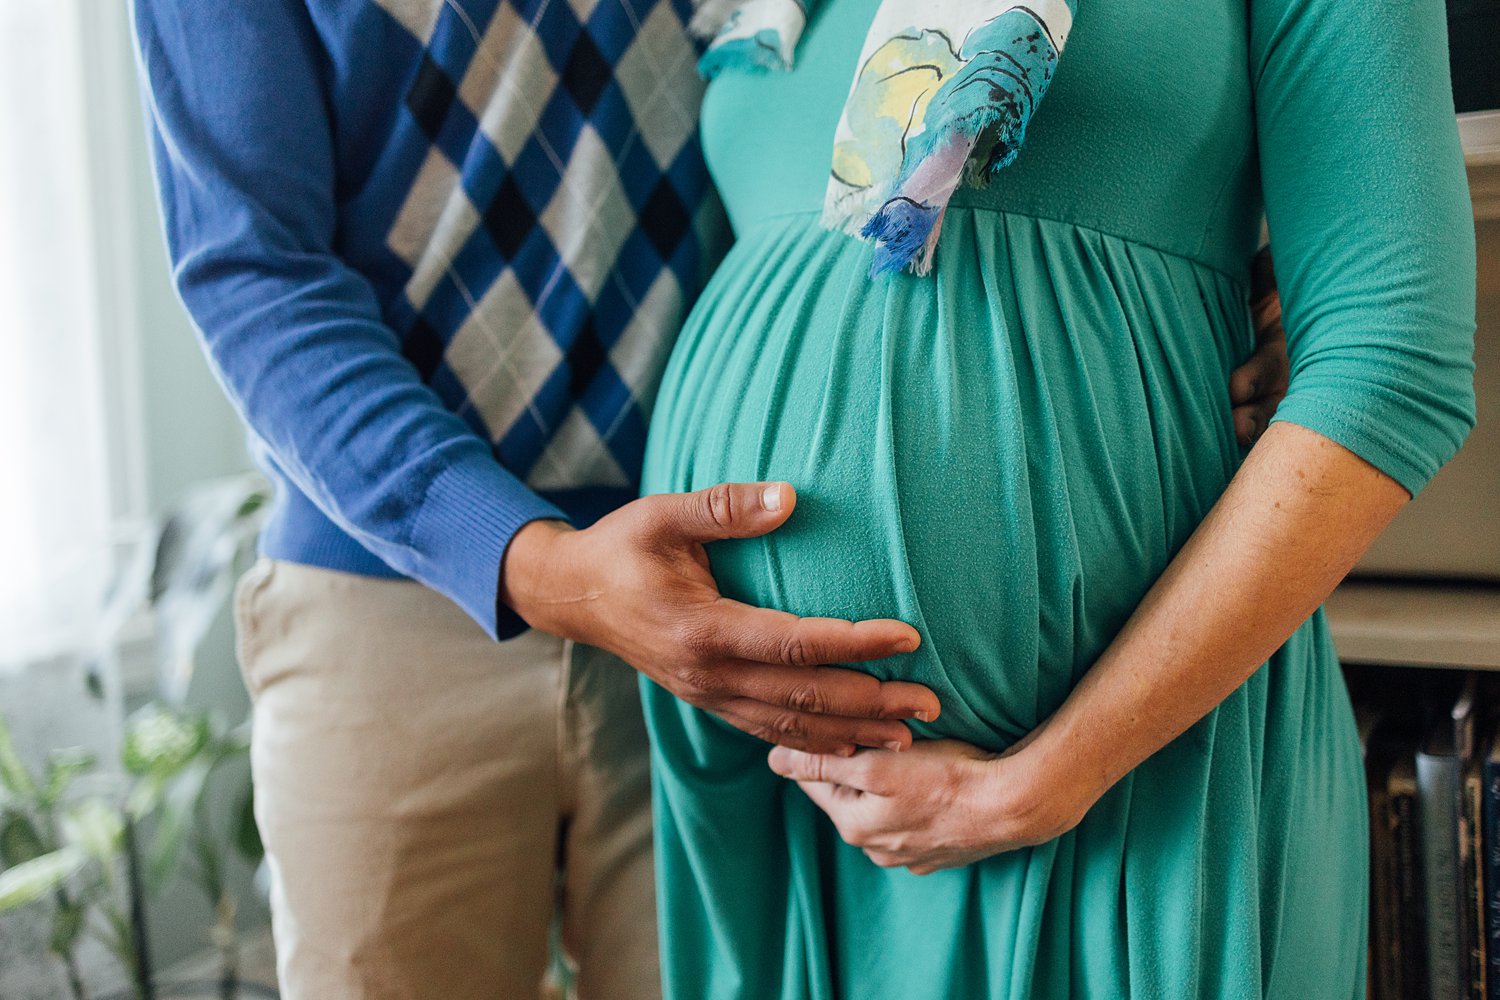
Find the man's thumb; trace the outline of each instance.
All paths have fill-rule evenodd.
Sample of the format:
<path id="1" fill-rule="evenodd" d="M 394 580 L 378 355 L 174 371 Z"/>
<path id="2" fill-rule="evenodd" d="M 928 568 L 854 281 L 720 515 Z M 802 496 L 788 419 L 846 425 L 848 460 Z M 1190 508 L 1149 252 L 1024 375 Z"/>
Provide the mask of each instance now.
<path id="1" fill-rule="evenodd" d="M 754 537 L 765 534 L 782 524 L 795 507 L 796 495 L 790 484 L 783 482 L 721 483 L 710 488 L 690 493 L 659 496 L 658 532 L 664 537 L 680 541 L 704 543 L 722 539 Z"/>

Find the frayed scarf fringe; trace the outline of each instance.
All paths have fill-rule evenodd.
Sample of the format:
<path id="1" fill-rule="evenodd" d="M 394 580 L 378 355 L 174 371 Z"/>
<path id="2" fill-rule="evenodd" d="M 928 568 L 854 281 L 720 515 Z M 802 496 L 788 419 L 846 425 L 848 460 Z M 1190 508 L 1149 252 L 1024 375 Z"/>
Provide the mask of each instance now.
<path id="1" fill-rule="evenodd" d="M 940 217 L 943 210 L 917 204 L 904 199 L 895 199 L 884 203 L 872 214 L 862 204 L 851 211 L 847 206 L 838 210 L 826 206 L 820 218 L 821 227 L 874 244 L 874 253 L 869 272 L 872 279 L 906 270 L 918 276 L 929 275 L 933 267 L 934 249 L 928 239 L 934 224 L 921 226 L 921 217 L 928 214 Z"/>

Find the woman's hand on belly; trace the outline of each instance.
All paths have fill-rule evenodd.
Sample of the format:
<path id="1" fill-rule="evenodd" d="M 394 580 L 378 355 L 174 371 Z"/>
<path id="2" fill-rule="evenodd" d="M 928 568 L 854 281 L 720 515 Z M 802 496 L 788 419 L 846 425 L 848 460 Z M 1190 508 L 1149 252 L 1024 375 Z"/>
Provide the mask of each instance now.
<path id="1" fill-rule="evenodd" d="M 915 875 L 968 865 L 1001 852 L 1037 845 L 1064 833 L 1080 822 L 1094 798 L 1087 794 L 1072 796 L 1054 785 L 1044 793 L 1029 771 L 1030 758 L 1015 755 L 1039 733 L 1041 727 L 997 756 L 958 740 L 922 740 L 903 753 L 867 750 L 850 757 L 810 754 L 778 746 L 768 760 L 773 771 L 794 781 L 828 815 L 847 844 L 860 848 L 877 866 L 909 868 Z"/>
<path id="2" fill-rule="evenodd" d="M 714 713 L 737 728 L 768 741 L 811 751 L 850 754 L 859 746 L 906 748 L 912 737 L 902 718 L 936 719 L 941 707 L 932 691 L 913 682 L 881 681 L 867 673 L 819 664 L 858 662 L 911 652 L 921 643 L 919 633 L 906 623 L 888 619 L 854 622 L 830 618 L 804 618 L 723 598 L 711 573 L 704 542 L 764 535 L 784 523 L 795 505 L 795 491 L 786 483 L 723 484 L 694 493 L 649 496 L 633 502 L 579 531 L 559 521 L 535 521 L 518 531 L 505 556 L 501 581 L 501 597 L 532 627 L 611 651 L 680 699 Z"/>

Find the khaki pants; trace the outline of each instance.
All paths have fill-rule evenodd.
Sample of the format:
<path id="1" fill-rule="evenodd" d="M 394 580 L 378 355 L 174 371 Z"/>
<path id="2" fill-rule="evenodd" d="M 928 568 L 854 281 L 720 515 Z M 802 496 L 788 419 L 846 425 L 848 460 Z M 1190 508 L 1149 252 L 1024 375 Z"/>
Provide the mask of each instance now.
<path id="1" fill-rule="evenodd" d="M 660 996 L 651 860 L 648 757 L 634 671 L 606 653 L 533 631 L 498 645 L 451 602 L 414 582 L 375 579 L 263 559 L 240 581 L 235 604 L 242 668 L 254 702 L 253 770 L 257 813 L 272 873 L 274 930 L 284 1000 L 536 998 L 541 991 L 554 906 L 560 903 L 565 948 L 576 963 L 578 992 L 586 1000 L 652 1000 Z"/>

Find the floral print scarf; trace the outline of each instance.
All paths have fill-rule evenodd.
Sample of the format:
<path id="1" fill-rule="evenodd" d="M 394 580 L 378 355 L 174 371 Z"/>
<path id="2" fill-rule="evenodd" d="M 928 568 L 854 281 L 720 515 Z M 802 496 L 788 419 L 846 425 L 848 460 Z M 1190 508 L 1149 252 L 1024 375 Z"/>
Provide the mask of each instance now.
<path id="1" fill-rule="evenodd" d="M 1030 119 L 1048 87 L 1072 25 L 1078 0 L 1032 0 L 1026 4 L 993 0 L 883 0 L 868 31 L 834 140 L 823 223 L 875 241 L 872 276 L 908 268 L 918 274 L 929 273 L 946 206 L 959 184 L 982 186 L 1016 158 Z M 699 0 L 691 28 L 710 42 L 699 67 L 709 79 L 727 69 L 790 69 L 801 32 L 818 0 Z"/>

